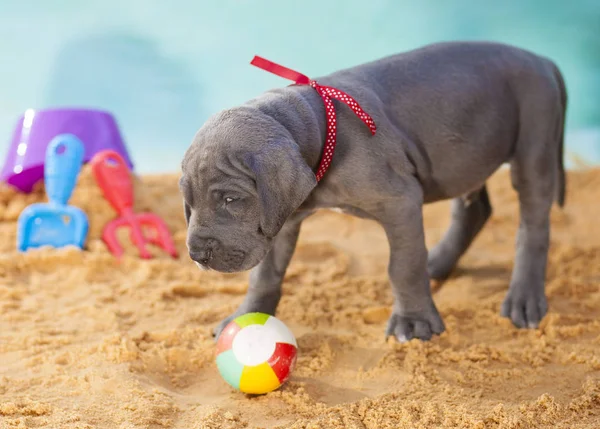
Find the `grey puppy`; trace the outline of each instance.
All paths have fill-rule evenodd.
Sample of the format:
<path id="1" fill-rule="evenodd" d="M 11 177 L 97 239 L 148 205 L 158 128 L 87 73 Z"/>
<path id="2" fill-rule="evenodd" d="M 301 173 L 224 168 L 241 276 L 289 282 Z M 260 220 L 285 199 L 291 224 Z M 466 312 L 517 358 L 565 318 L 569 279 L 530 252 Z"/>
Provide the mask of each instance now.
<path id="1" fill-rule="evenodd" d="M 432 298 L 429 279 L 446 279 L 492 213 L 485 182 L 503 163 L 510 163 L 512 185 L 518 193 L 520 213 L 515 262 L 508 291 L 500 312 L 519 328 L 536 328 L 546 313 L 545 276 L 549 243 L 549 215 L 553 202 L 564 205 L 563 133 L 567 98 L 562 74 L 552 61 L 516 47 L 490 42 L 450 42 L 430 45 L 316 78 L 320 84 L 333 86 L 353 96 L 378 125 L 375 137 L 345 104 L 335 102 L 338 126 L 337 146 L 332 165 L 318 185 L 314 175 L 322 155 L 326 130 L 324 103 L 316 91 L 308 85 L 292 85 L 269 91 L 242 105 L 215 114 L 201 127 L 183 158 L 181 185 L 188 228 L 187 244 L 190 256 L 200 267 L 225 272 L 251 271 L 248 293 L 236 312 L 215 329 L 216 336 L 235 315 L 256 311 L 274 314 L 281 296 L 281 283 L 295 248 L 302 220 L 319 209 L 338 208 L 349 214 L 378 221 L 386 233 L 390 248 L 389 272 L 395 302 L 385 335 L 404 341 L 414 338 L 426 340 L 446 329 Z M 425 245 L 422 204 L 452 198 L 452 225 L 439 243 L 429 253 Z"/>

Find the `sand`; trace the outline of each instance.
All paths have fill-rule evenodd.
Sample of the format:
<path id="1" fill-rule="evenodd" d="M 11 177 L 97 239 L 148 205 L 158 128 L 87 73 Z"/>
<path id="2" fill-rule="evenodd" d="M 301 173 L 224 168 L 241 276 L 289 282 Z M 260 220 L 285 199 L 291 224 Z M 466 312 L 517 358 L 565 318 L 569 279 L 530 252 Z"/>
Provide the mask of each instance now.
<path id="1" fill-rule="evenodd" d="M 247 273 L 231 275 L 199 271 L 185 254 L 185 227 L 176 176 L 144 177 L 136 182 L 136 210 L 153 210 L 166 220 L 183 255 L 176 261 L 154 248 L 155 260 L 141 261 L 130 245 L 122 262 L 118 265 L 99 239 L 102 225 L 114 215 L 85 169 L 71 202 L 87 211 L 91 224 L 87 251 L 42 249 L 23 255 L 15 253 L 16 218 L 28 203 L 45 200 L 41 190 L 27 197 L 3 188 L 0 198 L 0 428 L 401 428 L 600 428 L 600 224 L 599 220 L 600 169 L 569 173 L 567 208 L 552 210 L 552 240 L 547 287 L 550 309 L 539 330 L 516 330 L 498 311 L 506 291 L 513 262 L 518 206 L 506 172 L 501 170 L 489 181 L 494 216 L 463 259 L 455 274 L 442 285 L 436 285 L 434 297 L 448 330 L 428 343 L 414 340 L 405 344 L 384 341 L 383 335 L 392 300 L 386 273 L 388 250 L 382 230 L 375 223 L 326 212 L 307 221 L 284 285 L 284 295 L 277 315 L 294 331 L 299 343 L 299 359 L 291 380 L 276 392 L 254 398 L 232 390 L 217 374 L 211 328 L 236 308 L 247 288 Z M 449 224 L 449 204 L 439 203 L 425 207 L 428 246 L 436 242 Z"/>

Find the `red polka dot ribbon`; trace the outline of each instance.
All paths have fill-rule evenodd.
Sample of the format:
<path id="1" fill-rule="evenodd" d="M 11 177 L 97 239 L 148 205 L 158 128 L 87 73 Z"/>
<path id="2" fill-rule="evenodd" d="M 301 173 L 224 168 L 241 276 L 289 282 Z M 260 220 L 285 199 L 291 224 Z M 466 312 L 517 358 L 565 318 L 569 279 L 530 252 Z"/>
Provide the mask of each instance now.
<path id="1" fill-rule="evenodd" d="M 257 56 L 255 56 L 250 64 L 282 77 L 293 81 L 297 84 L 309 85 L 315 89 L 321 97 L 325 106 L 327 122 L 327 132 L 323 155 L 316 174 L 317 181 L 321 180 L 331 163 L 336 144 L 337 128 L 336 113 L 332 99 L 336 99 L 348 105 L 353 111 L 369 128 L 372 135 L 376 134 L 376 126 L 373 120 L 360 106 L 351 96 L 333 87 L 320 85 L 315 81 L 300 73 Z"/>

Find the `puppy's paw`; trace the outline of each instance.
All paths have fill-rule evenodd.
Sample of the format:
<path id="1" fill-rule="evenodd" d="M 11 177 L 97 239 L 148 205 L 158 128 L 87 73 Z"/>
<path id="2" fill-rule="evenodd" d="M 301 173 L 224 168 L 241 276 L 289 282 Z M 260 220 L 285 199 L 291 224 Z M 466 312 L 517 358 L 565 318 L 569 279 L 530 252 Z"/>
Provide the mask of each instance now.
<path id="1" fill-rule="evenodd" d="M 418 314 L 402 314 L 402 312 L 395 310 L 390 317 L 386 331 L 386 338 L 393 336 L 400 342 L 405 342 L 415 338 L 427 341 L 431 339 L 434 334 L 438 335 L 444 332 L 445 328 L 444 324 L 435 306 L 432 303 L 432 308 L 426 312 Z"/>
<path id="2" fill-rule="evenodd" d="M 511 285 L 508 293 L 501 307 L 501 316 L 510 318 L 515 326 L 519 328 L 527 328 L 534 329 L 538 328 L 540 322 L 546 314 L 548 306 L 543 287 L 538 287 Z"/>

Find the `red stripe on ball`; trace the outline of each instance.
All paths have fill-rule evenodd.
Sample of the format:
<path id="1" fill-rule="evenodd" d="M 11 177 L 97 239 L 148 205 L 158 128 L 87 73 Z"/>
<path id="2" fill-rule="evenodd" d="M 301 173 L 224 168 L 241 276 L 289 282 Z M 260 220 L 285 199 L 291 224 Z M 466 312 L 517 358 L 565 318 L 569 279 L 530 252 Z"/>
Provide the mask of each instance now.
<path id="1" fill-rule="evenodd" d="M 268 363 L 272 368 L 277 377 L 282 384 L 287 380 L 295 364 L 297 352 L 296 348 L 294 345 L 286 343 L 276 343 L 276 348 L 272 356 L 269 358 Z"/>

